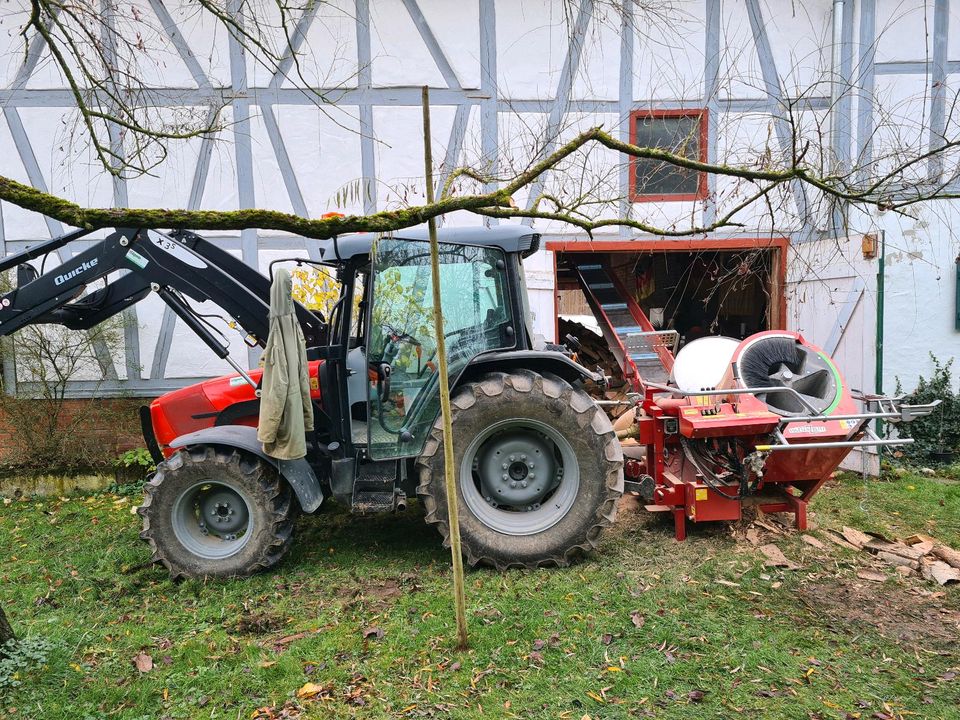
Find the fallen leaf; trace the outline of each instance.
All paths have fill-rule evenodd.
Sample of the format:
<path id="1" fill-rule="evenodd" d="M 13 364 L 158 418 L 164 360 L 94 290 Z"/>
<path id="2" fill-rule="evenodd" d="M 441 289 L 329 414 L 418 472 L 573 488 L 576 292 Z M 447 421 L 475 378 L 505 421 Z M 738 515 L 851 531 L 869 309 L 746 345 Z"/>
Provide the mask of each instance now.
<path id="1" fill-rule="evenodd" d="M 306 632 L 300 632 L 291 635 L 282 637 L 273 644 L 276 646 L 281 646 L 289 644 L 295 641 L 306 637 L 312 633 Z"/>
<path id="2" fill-rule="evenodd" d="M 688 692 L 687 696 L 690 701 L 700 703 L 704 698 L 707 691 L 699 690 L 693 690 Z"/>
<path id="3" fill-rule="evenodd" d="M 531 651 L 528 656 L 531 663 L 538 666 L 542 666 L 545 664 L 543 656 L 540 652 L 535 651 Z"/>
<path id="4" fill-rule="evenodd" d="M 636 610 L 630 613 L 631 622 L 638 629 L 643 627 L 645 623 L 645 616 L 641 614 L 638 610 Z"/>
<path id="5" fill-rule="evenodd" d="M 301 699 L 310 699 L 315 698 L 323 694 L 328 694 L 328 689 L 324 686 L 310 682 L 306 682 L 297 692 L 297 697 Z"/>
<path id="6" fill-rule="evenodd" d="M 604 633 L 601 638 L 601 642 L 605 645 L 610 645 L 613 640 L 613 636 L 608 633 Z"/>
<path id="7" fill-rule="evenodd" d="M 148 654 L 142 651 L 133 657 L 133 663 L 138 671 L 142 673 L 150 672 L 154 666 L 152 657 Z"/>
<path id="8" fill-rule="evenodd" d="M 536 639 L 533 644 L 532 649 L 534 651 L 539 651 L 543 649 L 547 643 L 541 639 Z"/>
<path id="9" fill-rule="evenodd" d="M 384 637 L 385 633 L 380 627 L 376 626 L 370 626 L 363 630 L 363 635 L 364 639 L 372 637 L 379 640 Z"/>

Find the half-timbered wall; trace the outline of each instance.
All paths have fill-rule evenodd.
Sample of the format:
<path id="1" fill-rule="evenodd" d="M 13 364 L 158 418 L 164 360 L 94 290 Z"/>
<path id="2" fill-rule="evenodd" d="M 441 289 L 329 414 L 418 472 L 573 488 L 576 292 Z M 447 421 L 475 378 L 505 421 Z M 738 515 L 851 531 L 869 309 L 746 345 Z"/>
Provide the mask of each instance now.
<path id="1" fill-rule="evenodd" d="M 18 31 L 29 3 L 17 0 L 0 10 L 0 166 L 2 173 L 84 204 L 225 209 L 267 207 L 315 217 L 326 211 L 369 212 L 423 199 L 419 86 L 430 85 L 440 182 L 451 168 L 468 162 L 502 174 L 552 149 L 577 129 L 601 123 L 628 140 L 630 112 L 640 109 L 706 109 L 708 160 L 750 160 L 769 147 L 785 153 L 792 142 L 786 107 L 813 138 L 814 152 L 829 150 L 849 166 L 870 157 L 874 143 L 881 142 L 879 111 L 892 108 L 922 128 L 919 142 L 935 145 L 949 126 L 960 66 L 960 9 L 947 0 L 920 3 L 885 0 L 720 0 L 647 2 L 592 0 L 334 0 L 312 4 L 290 33 L 304 78 L 326 99 L 323 105 L 286 78 L 293 64 L 289 57 L 272 73 L 220 27 L 216 29 L 186 0 L 132 0 L 157 30 L 143 71 L 156 89 L 149 102 L 173 109 L 226 105 L 219 135 L 173 143 L 169 158 L 152 176 L 117 180 L 99 170 L 77 128 L 69 92 L 38 41 L 25 52 Z M 920 221 L 878 216 L 856 218 L 859 233 L 884 228 L 891 251 L 888 323 L 915 347 L 931 347 L 946 357 L 960 349 L 953 327 L 953 241 L 944 217 L 952 208 L 922 211 Z M 130 310 L 124 354 L 114 358 L 105 383 L 76 382 L 73 390 L 155 394 L 225 370 L 154 297 Z M 712 220 L 733 198 L 733 180 L 710 177 L 706 201 L 631 204 L 627 164 L 613 153 L 595 153 L 591 170 L 618 199 L 616 211 L 664 225 Z M 249 263 L 263 267 L 276 256 L 310 252 L 309 240 L 250 230 L 217 239 Z M 9 253 L 64 231 L 59 223 L 0 202 L 0 252 Z M 553 263 L 545 250 L 526 264 L 538 332 L 553 335 Z M 812 198 L 795 185 L 779 232 L 798 242 L 836 232 L 832 219 L 802 212 Z M 739 235 L 771 231 L 765 210 L 747 214 Z M 516 200 L 522 205 L 563 177 L 546 177 Z M 901 322 L 922 303 L 927 323 Z M 481 219 L 465 214 L 448 217 L 448 224 L 479 223 Z M 571 231 L 566 227 L 537 223 L 548 236 Z M 818 128 L 829 128 L 822 149 L 816 140 Z M 621 230 L 612 235 L 628 241 L 633 231 Z M 902 366 L 907 373 L 923 366 L 920 361 Z M 235 353 L 246 352 L 237 337 Z"/>

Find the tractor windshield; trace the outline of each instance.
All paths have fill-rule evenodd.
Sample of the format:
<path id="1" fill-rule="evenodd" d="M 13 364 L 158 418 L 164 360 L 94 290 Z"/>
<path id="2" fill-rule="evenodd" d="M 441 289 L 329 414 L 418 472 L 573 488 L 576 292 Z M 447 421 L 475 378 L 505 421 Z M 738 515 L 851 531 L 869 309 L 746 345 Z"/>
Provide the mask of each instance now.
<path id="1" fill-rule="evenodd" d="M 436 345 L 433 315 L 429 246 L 427 242 L 382 238 L 376 245 L 372 270 L 373 294 L 370 312 L 368 358 L 370 369 L 369 453 L 375 460 L 419 455 L 439 410 Z M 473 357 L 486 351 L 513 347 L 515 343 L 507 286 L 504 251 L 495 248 L 439 243 L 441 304 L 451 384 Z"/>

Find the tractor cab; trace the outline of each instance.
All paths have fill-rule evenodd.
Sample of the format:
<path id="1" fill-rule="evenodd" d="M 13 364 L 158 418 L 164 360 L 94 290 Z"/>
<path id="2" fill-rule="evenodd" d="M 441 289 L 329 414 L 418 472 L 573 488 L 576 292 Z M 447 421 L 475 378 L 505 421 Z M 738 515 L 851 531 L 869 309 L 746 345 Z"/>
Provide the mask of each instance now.
<path id="1" fill-rule="evenodd" d="M 415 237 L 390 237 L 350 243 L 359 252 L 351 257 L 343 270 L 352 276 L 345 284 L 333 318 L 333 335 L 342 341 L 324 354 L 330 366 L 325 374 L 327 384 L 338 360 L 342 360 L 346 369 L 346 395 L 349 405 L 350 432 L 340 437 L 363 449 L 368 458 L 381 461 L 418 455 L 439 411 L 437 344 L 433 314 L 433 287 L 428 240 Z M 521 236 L 513 227 L 507 232 L 459 232 L 458 242 L 439 242 L 440 299 L 452 386 L 474 358 L 497 351 L 531 348 L 531 335 L 525 315 L 527 305 L 520 256 L 536 249 L 537 236 L 527 231 Z M 466 244 L 472 234 L 484 244 Z"/>

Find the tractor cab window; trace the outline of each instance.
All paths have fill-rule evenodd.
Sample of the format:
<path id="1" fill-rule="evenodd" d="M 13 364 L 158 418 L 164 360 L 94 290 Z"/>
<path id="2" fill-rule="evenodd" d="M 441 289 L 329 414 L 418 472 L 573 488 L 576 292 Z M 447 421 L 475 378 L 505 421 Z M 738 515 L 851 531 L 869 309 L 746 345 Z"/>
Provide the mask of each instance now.
<path id="1" fill-rule="evenodd" d="M 438 413 L 439 401 L 429 244 L 422 241 L 383 239 L 377 242 L 373 262 L 368 354 L 370 391 L 369 448 L 371 457 L 378 459 L 418 455 Z M 477 354 L 513 346 L 515 342 L 507 290 L 505 255 L 500 249 L 442 243 L 439 247 L 441 307 L 451 383 Z"/>
<path id="2" fill-rule="evenodd" d="M 363 345 L 364 333 L 365 329 L 363 325 L 366 318 L 366 295 L 365 291 L 369 269 L 365 267 L 357 271 L 354 277 L 351 307 L 351 318 L 350 341 L 351 348 Z"/>

